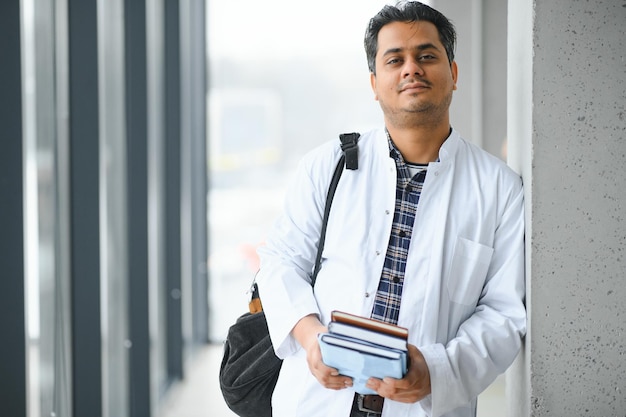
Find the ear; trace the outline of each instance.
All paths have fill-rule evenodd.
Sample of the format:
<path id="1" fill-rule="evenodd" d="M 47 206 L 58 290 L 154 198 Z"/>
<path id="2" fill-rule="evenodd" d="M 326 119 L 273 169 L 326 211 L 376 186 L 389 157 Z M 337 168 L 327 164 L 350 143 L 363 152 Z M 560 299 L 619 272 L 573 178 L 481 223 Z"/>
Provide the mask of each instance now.
<path id="1" fill-rule="evenodd" d="M 457 86 L 458 74 L 458 69 L 456 61 L 453 61 L 451 65 L 451 73 L 454 85 L 453 88 L 453 90 L 457 90 Z"/>
<path id="2" fill-rule="evenodd" d="M 374 93 L 374 100 L 378 101 L 376 85 L 376 76 L 374 73 L 370 73 L 370 81 L 372 90 Z"/>

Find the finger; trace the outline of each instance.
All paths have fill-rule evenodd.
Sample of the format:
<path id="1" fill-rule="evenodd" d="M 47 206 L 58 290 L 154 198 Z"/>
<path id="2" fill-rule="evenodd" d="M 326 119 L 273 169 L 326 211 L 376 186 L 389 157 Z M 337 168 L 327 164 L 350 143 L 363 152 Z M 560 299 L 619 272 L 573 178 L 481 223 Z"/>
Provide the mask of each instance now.
<path id="1" fill-rule="evenodd" d="M 321 379 L 320 383 L 326 388 L 338 390 L 350 387 L 354 384 L 351 378 L 341 375 L 338 376 L 331 376 Z"/>
<path id="2" fill-rule="evenodd" d="M 399 380 L 391 378 L 385 378 L 379 385 L 377 392 L 382 396 L 399 402 L 412 403 L 419 401 L 429 394 L 425 389 L 414 384 L 407 384 L 407 381 L 403 379 Z"/>
<path id="3" fill-rule="evenodd" d="M 378 391 L 380 388 L 382 384 L 382 380 L 372 377 L 370 377 L 366 382 L 366 387 L 375 391 Z"/>
<path id="4" fill-rule="evenodd" d="M 372 389 L 376 391 L 380 395 L 387 398 L 391 398 L 399 392 L 399 389 L 396 385 L 397 380 L 390 378 L 386 378 L 382 380 L 370 378 L 371 384 L 369 380 L 367 386 Z"/>
<path id="5" fill-rule="evenodd" d="M 344 375 L 341 375 L 337 369 L 329 367 L 323 364 L 321 364 L 317 369 L 313 371 L 313 374 L 320 383 L 327 388 L 337 389 L 341 389 L 352 386 L 353 384 L 352 378 Z"/>
<path id="6" fill-rule="evenodd" d="M 313 373 L 319 375 L 319 377 L 324 377 L 322 378 L 331 377 L 336 377 L 340 375 L 338 370 L 334 368 L 332 368 L 326 365 L 322 362 L 321 361 L 317 363 L 316 363 L 314 368 L 312 369 Z"/>

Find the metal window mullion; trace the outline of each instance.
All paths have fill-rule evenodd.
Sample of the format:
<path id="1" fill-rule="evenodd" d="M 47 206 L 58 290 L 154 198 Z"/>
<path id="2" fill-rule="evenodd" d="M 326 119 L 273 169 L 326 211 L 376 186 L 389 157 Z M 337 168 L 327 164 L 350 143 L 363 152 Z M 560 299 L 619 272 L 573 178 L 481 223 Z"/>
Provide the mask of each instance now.
<path id="1" fill-rule="evenodd" d="M 165 57 L 165 167 L 166 171 L 165 182 L 165 201 L 166 287 L 166 313 L 167 361 L 168 379 L 180 379 L 183 375 L 183 354 L 181 288 L 181 146 L 180 97 L 181 93 L 180 70 L 180 8 L 178 0 L 164 2 Z"/>
<path id="2" fill-rule="evenodd" d="M 126 87 L 126 114 L 127 150 L 127 157 L 128 253 L 129 335 L 131 343 L 129 362 L 129 387 L 130 417 L 149 416 L 151 404 L 150 385 L 149 283 L 148 270 L 148 182 L 147 105 L 147 73 L 146 4 L 145 0 L 125 0 L 125 65 Z"/>
<path id="3" fill-rule="evenodd" d="M 97 0 L 68 0 L 69 73 L 69 179 L 71 296 L 72 312 L 72 378 L 73 405 L 74 415 L 95 417 L 102 416 L 102 384 L 100 274 L 100 248 L 99 211 L 100 201 L 99 178 L 99 137 Z"/>
<path id="4" fill-rule="evenodd" d="M 0 293 L 0 327 L 3 339 L 10 343 L 0 343 L 0 375 L 8 376 L 0 379 L 0 392 L 2 392 L 2 414 L 14 416 L 23 416 L 27 413 L 26 366 L 26 342 L 24 252 L 24 212 L 22 102 L 22 82 L 20 16 L 20 0 L 8 0 L 3 3 L 2 13 L 0 13 L 0 48 L 3 62 L 0 71 L 0 122 L 2 128 L 2 150 L 0 154 L 0 240 L 0 273 L 4 279 L 3 289 Z"/>

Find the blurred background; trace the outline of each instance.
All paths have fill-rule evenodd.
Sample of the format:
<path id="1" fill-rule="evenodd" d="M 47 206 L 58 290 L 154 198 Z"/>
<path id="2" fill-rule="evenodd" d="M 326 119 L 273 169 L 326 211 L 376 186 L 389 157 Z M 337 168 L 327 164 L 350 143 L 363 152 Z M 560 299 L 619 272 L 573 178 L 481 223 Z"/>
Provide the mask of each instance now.
<path id="1" fill-rule="evenodd" d="M 386 3 L 382 1 L 309 2 L 296 6 L 287 0 L 233 2 L 213 0 L 208 2 L 207 20 L 209 68 L 208 108 L 209 178 L 209 222 L 210 338 L 216 341 L 224 339 L 228 327 L 240 313 L 246 297 L 241 297 L 250 284 L 257 268 L 256 247 L 264 241 L 264 237 L 282 206 L 283 193 L 292 171 L 304 153 L 324 142 L 338 138 L 339 133 L 366 130 L 381 124 L 382 116 L 369 85 L 369 76 L 363 45 L 363 37 L 368 19 Z"/>
<path id="2" fill-rule="evenodd" d="M 222 345 L 228 326 L 247 309 L 248 289 L 258 264 L 254 249 L 262 243 L 282 204 L 284 189 L 298 160 L 312 148 L 345 132 L 362 131 L 381 124 L 381 115 L 370 89 L 362 38 L 368 20 L 386 3 L 379 0 L 320 0 L 309 2 L 278 0 L 3 0 L 0 4 L 0 275 L 3 284 L 0 293 L 0 395 L 3 417 L 174 417 L 229 416 L 216 383 Z M 430 0 L 457 25 L 459 78 L 451 109 L 451 123 L 466 138 L 504 160 L 521 175 L 525 185 L 528 331 L 520 354 L 508 373 L 479 396 L 479 416 L 622 416 L 626 414 L 624 254 L 626 250 L 625 192 L 626 138 L 626 6 L 619 0 Z"/>
<path id="3" fill-rule="evenodd" d="M 344 132 L 364 131 L 381 125 L 382 115 L 371 91 L 363 44 L 366 22 L 387 2 L 379 0 L 323 0 L 301 3 L 285 0 L 135 0 L 21 0 L 2 3 L 6 61 L 10 63 L 2 110 L 18 121 L 14 131 L 6 130 L 3 142 L 15 144 L 22 157 L 9 160 L 15 182 L 21 184 L 22 210 L 15 228 L 24 241 L 5 240 L 7 260 L 14 256 L 24 279 L 5 280 L 17 296 L 6 312 L 24 311 L 11 325 L 17 342 L 3 357 L 22 358 L 9 365 L 14 393 L 27 396 L 23 410 L 16 400 L 12 416 L 206 416 L 229 415 L 216 385 L 222 342 L 231 323 L 247 309 L 247 291 L 259 263 L 255 252 L 279 212 L 291 171 L 306 152 Z M 431 3 L 452 18 L 459 31 L 458 57 L 460 77 L 452 111 L 452 124 L 468 138 L 501 158 L 506 130 L 506 2 L 442 0 Z M 504 381 L 499 379 L 482 402 L 494 401 L 501 408 Z"/>

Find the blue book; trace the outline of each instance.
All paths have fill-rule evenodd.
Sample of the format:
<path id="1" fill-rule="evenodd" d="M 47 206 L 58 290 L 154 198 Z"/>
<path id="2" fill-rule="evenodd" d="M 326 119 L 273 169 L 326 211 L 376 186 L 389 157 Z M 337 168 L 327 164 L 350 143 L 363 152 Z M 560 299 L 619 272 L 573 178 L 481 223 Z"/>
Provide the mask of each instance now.
<path id="1" fill-rule="evenodd" d="M 340 374 L 353 378 L 353 387 L 359 394 L 377 394 L 372 390 L 368 389 L 365 385 L 368 378 L 373 377 L 381 379 L 385 377 L 391 377 L 400 379 L 407 373 L 407 351 L 383 346 L 368 342 L 364 340 L 330 333 L 323 333 L 318 336 L 323 362 L 328 366 L 337 369 Z"/>

